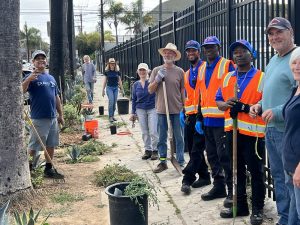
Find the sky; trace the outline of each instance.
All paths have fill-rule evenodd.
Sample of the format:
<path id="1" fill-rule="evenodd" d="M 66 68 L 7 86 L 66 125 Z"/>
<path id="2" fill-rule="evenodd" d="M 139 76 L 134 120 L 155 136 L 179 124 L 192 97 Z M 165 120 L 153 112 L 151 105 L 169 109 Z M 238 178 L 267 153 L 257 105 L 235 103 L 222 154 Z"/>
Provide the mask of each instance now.
<path id="1" fill-rule="evenodd" d="M 49 1 L 33 0 L 20 0 L 20 29 L 24 29 L 23 28 L 26 21 L 28 27 L 34 27 L 40 30 L 42 35 L 43 40 L 49 43 L 49 38 L 47 34 L 47 21 L 50 21 L 49 6 Z M 79 17 L 75 15 L 82 13 L 83 23 L 83 32 L 91 32 L 96 31 L 96 27 L 98 24 L 99 19 L 98 12 L 100 0 L 73 0 L 74 4 L 75 26 L 80 26 Z M 150 11 L 154 8 L 159 4 L 159 0 L 144 0 L 143 11 Z M 124 28 L 121 24 L 118 28 L 119 34 L 125 34 L 126 32 Z M 125 5 L 130 5 L 134 0 L 122 0 L 121 2 Z M 109 30 L 110 28 L 106 21 L 104 25 L 104 30 Z M 112 25 L 112 27 L 112 34 L 116 33 Z M 78 32 L 78 28 L 76 27 L 75 28 L 76 35 Z"/>

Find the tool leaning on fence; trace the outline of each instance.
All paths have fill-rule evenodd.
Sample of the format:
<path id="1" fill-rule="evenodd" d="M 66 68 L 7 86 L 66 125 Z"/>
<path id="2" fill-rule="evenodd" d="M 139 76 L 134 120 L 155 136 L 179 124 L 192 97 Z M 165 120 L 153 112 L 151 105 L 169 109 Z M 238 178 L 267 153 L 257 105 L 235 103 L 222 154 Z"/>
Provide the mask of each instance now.
<path id="1" fill-rule="evenodd" d="M 51 163 L 53 169 L 55 174 L 55 176 L 51 177 L 55 180 L 63 180 L 61 181 L 65 182 L 64 175 L 63 175 L 57 171 L 55 166 L 48 152 L 47 151 L 46 147 L 41 138 L 37 130 L 28 114 L 29 113 L 25 111 L 25 118 L 28 122 L 34 133 L 37 137 L 40 144 L 44 152 L 45 157 L 48 162 Z"/>

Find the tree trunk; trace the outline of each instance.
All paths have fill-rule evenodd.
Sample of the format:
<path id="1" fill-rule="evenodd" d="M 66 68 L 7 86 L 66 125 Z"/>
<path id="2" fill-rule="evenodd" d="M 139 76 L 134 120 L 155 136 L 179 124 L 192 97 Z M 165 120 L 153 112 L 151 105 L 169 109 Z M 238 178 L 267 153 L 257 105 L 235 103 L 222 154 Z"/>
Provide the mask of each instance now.
<path id="1" fill-rule="evenodd" d="M 71 76 L 71 78 L 74 82 L 75 78 L 75 70 L 76 66 L 75 53 L 75 40 L 74 23 L 74 19 L 73 4 L 73 0 L 68 0 L 68 13 L 67 18 L 68 34 L 69 52 L 69 69 Z"/>
<path id="2" fill-rule="evenodd" d="M 50 57 L 49 72 L 55 79 L 58 85 L 61 89 L 62 93 L 64 93 L 64 87 L 62 82 L 62 87 L 60 87 L 60 79 L 63 83 L 64 79 L 65 70 L 64 65 L 65 64 L 64 57 L 64 25 L 65 21 L 63 20 L 64 18 L 64 0 L 50 0 L 50 53 Z"/>
<path id="3" fill-rule="evenodd" d="M 0 94 L 1 98 L 0 103 L 0 201 L 4 197 L 18 193 L 31 188 L 30 176 L 26 148 L 24 148 L 23 137 L 24 139 L 23 99 L 21 89 L 21 74 L 19 60 L 19 32 L 20 0 L 6 0 L 4 1 L 0 1 L 0 13 L 2 20 L 0 24 L 0 79 Z"/>

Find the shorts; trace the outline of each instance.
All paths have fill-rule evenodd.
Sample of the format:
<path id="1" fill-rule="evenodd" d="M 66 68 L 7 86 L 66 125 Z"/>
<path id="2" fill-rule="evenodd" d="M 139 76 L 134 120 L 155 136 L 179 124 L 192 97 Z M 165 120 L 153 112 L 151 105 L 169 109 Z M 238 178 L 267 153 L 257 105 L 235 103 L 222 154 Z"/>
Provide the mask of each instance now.
<path id="1" fill-rule="evenodd" d="M 32 121 L 39 135 L 46 147 L 53 148 L 54 148 L 59 145 L 59 134 L 58 123 L 56 118 L 52 118 L 50 119 L 32 119 Z M 30 133 L 29 148 L 30 150 L 39 151 L 43 151 L 43 149 L 41 145 L 40 144 L 39 140 L 34 131 L 31 127 Z"/>

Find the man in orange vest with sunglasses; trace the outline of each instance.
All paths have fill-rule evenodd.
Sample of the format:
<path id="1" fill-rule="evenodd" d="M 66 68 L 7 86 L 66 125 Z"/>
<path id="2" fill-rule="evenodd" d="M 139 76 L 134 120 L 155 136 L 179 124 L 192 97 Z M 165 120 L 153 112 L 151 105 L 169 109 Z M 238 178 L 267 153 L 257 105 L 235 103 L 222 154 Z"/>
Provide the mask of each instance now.
<path id="1" fill-rule="evenodd" d="M 224 202 L 224 206 L 230 207 L 232 203 L 232 178 L 231 180 L 232 175 L 229 155 L 225 150 L 224 113 L 218 109 L 215 100 L 215 96 L 220 84 L 222 78 L 225 73 L 232 71 L 235 69 L 232 61 L 220 56 L 220 42 L 216 36 L 210 36 L 205 39 L 202 45 L 203 51 L 207 59 L 207 60 L 199 69 L 199 77 L 201 96 L 201 109 L 204 119 L 204 129 L 206 149 L 207 157 L 212 171 L 213 183 L 213 188 L 207 193 L 201 195 L 202 200 L 207 201 L 219 198 L 223 198 L 227 197 Z M 228 190 L 228 194 L 227 196 L 225 184 L 227 184 Z M 196 129 L 200 124 L 196 123 Z"/>
<path id="2" fill-rule="evenodd" d="M 203 117 L 201 112 L 201 108 L 199 104 L 200 93 L 199 84 L 198 74 L 200 66 L 204 63 L 200 58 L 200 45 L 197 41 L 191 40 L 186 43 L 185 48 L 186 55 L 188 60 L 191 64 L 189 70 L 186 71 L 184 78 L 185 93 L 186 95 L 184 108 L 185 112 L 182 111 L 180 114 L 180 122 L 182 127 L 184 127 L 184 139 L 185 145 L 189 151 L 190 159 L 187 165 L 183 171 L 184 176 L 183 177 L 181 191 L 186 194 L 190 194 L 191 190 L 190 186 L 197 188 L 205 186 L 211 183 L 207 165 L 204 157 L 205 143 L 204 133 L 200 125 L 198 130 L 195 129 L 195 125 L 197 121 L 201 124 L 203 121 Z M 196 180 L 196 176 L 197 172 L 199 176 L 198 180 Z"/>
<path id="3" fill-rule="evenodd" d="M 262 99 L 263 79 L 264 73 L 251 65 L 251 63 L 256 57 L 256 52 L 248 41 L 244 40 L 239 40 L 230 45 L 230 51 L 237 66 L 236 70 L 228 73 L 223 77 L 220 88 L 217 93 L 216 98 L 217 104 L 219 109 L 226 112 L 225 113 L 226 150 L 232 153 L 233 139 L 233 119 L 237 119 L 237 209 L 237 216 L 249 216 L 249 211 L 246 190 L 246 166 L 251 175 L 252 205 L 252 213 L 250 219 L 251 225 L 260 225 L 263 221 L 263 211 L 265 195 L 265 191 L 263 175 L 263 162 L 261 157 L 264 153 L 264 143 L 263 141 L 265 124 L 261 117 L 251 118 L 249 114 L 250 106 L 256 104 Z M 233 218 L 233 212 L 232 207 L 221 211 L 220 216 L 223 218 Z"/>

